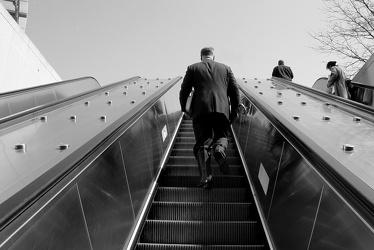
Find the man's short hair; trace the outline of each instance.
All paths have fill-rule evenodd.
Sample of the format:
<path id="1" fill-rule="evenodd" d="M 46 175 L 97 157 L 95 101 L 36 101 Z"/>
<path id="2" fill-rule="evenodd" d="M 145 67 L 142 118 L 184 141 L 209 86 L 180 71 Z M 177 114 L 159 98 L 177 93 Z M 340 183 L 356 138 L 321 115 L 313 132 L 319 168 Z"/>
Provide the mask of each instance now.
<path id="1" fill-rule="evenodd" d="M 278 65 L 284 65 L 284 61 L 283 60 L 279 60 L 278 63 Z"/>
<path id="2" fill-rule="evenodd" d="M 201 51 L 201 56 L 213 56 L 214 54 L 214 48 L 210 47 L 204 47 Z"/>

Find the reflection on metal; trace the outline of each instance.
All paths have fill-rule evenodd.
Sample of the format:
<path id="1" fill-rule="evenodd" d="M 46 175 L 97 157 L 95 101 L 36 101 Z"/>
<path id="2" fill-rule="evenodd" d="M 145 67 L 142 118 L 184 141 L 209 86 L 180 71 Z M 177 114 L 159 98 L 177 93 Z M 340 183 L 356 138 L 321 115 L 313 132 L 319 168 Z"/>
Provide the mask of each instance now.
<path id="1" fill-rule="evenodd" d="M 32 247 L 40 249 L 122 249 L 126 247 L 154 182 L 172 138 L 168 136 L 163 140 L 161 131 L 163 127 L 169 134 L 174 134 L 181 116 L 178 96 L 181 78 L 177 78 L 157 89 L 153 87 L 160 80 L 149 80 L 151 83 L 147 89 L 150 94 L 144 97 L 141 89 L 129 86 L 130 96 L 137 101 L 136 105 L 130 106 L 127 99 L 122 96 L 123 82 L 112 86 L 111 95 L 115 104 L 109 110 L 105 103 L 105 95 L 98 94 L 94 97 L 90 97 L 90 104 L 89 108 L 80 100 L 48 113 L 49 123 L 41 123 L 39 119 L 33 119 L 1 131 L 0 136 L 1 145 L 15 146 L 8 144 L 19 138 L 20 133 L 28 146 L 27 159 L 24 154 L 14 153 L 4 150 L 0 153 L 2 177 L 0 196 L 0 249 L 20 249 Z M 99 112 L 106 112 L 109 118 L 105 124 L 97 119 Z M 80 122 L 73 124 L 66 117 L 74 111 Z M 152 98 L 165 92 L 157 101 Z M 17 214 L 25 204 L 27 209 Z M 145 81 L 139 78 L 138 83 Z M 22 170 L 17 173 L 13 170 Z M 64 178 L 58 179 L 66 174 Z"/>
<path id="2" fill-rule="evenodd" d="M 267 86 L 272 83 L 264 82 L 264 95 L 260 95 L 252 89 L 256 82 L 248 80 L 245 84 L 239 81 L 243 97 L 243 101 L 249 112 L 241 113 L 232 125 L 234 132 L 243 153 L 249 175 L 265 219 L 265 228 L 269 228 L 269 233 L 276 249 L 374 249 L 374 218 L 370 211 L 374 211 L 374 202 L 372 194 L 374 190 L 374 175 L 367 171 L 368 164 L 374 162 L 374 120 L 362 119 L 360 123 L 353 121 L 351 117 L 358 117 L 353 108 L 341 107 L 335 104 L 326 106 L 324 97 L 312 94 L 303 95 L 309 106 L 294 105 L 300 102 L 293 88 L 283 92 L 284 103 L 281 107 L 270 98 L 275 91 Z M 303 118 L 296 123 L 291 121 L 293 112 L 303 112 Z M 269 179 L 266 192 L 264 194 L 263 175 L 265 171 Z M 328 123 L 321 119 L 321 115 L 332 117 Z M 369 205 L 363 209 L 362 198 Z M 337 173 L 333 179 L 330 175 L 331 172 Z M 347 149 L 355 149 L 351 151 L 342 150 L 342 146 Z"/>
<path id="3" fill-rule="evenodd" d="M 0 123 L 2 123 L 18 114 L 26 112 L 32 112 L 32 109 L 39 108 L 46 105 L 58 102 L 66 98 L 75 96 L 100 87 L 99 83 L 93 77 L 85 77 L 72 80 L 37 86 L 32 88 L 23 89 L 0 94 Z"/>

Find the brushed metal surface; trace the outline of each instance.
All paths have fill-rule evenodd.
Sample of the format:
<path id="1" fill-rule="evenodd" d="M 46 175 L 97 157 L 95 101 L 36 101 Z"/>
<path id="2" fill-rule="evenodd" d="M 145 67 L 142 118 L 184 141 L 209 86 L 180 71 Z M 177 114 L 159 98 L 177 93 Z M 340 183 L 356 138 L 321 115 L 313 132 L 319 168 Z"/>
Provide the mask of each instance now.
<path id="1" fill-rule="evenodd" d="M 277 118 L 271 117 L 278 127 L 278 121 L 292 131 L 295 136 L 301 136 L 312 150 L 311 152 L 335 159 L 329 163 L 342 163 L 332 166 L 350 182 L 358 188 L 364 183 L 368 185 L 362 191 L 371 191 L 373 174 L 368 169 L 372 162 L 372 136 L 374 136 L 373 123 L 369 120 L 354 122 L 352 118 L 355 114 L 354 110 L 349 112 L 342 109 L 337 105 L 326 105 L 324 101 L 301 94 L 294 90 L 279 86 L 275 82 L 267 80 L 260 81 L 256 80 L 244 80 L 242 84 L 252 96 L 254 103 L 246 98 L 242 98 L 248 111 L 241 114 L 233 124 L 233 129 L 241 147 L 252 179 L 256 195 L 260 202 L 262 211 L 276 249 L 370 249 L 374 247 L 374 232 L 372 227 L 363 220 L 356 210 L 330 185 L 284 136 L 255 104 L 259 104 Z M 343 142 L 348 142 L 359 147 L 358 151 L 347 153 L 342 151 Z M 326 122 L 322 118 L 324 114 L 330 116 L 331 120 Z M 300 115 L 300 121 L 293 120 L 292 115 Z"/>
<path id="2" fill-rule="evenodd" d="M 145 201 L 149 190 L 155 180 L 155 175 L 160 168 L 160 163 L 173 131 L 167 126 L 174 123 L 175 116 L 182 113 L 168 106 L 178 103 L 177 95 L 162 98 L 158 101 L 126 130 L 121 129 L 122 125 L 141 108 L 146 104 L 146 97 L 163 88 L 154 88 L 162 80 L 151 80 L 141 79 L 127 85 L 117 86 L 112 90 L 89 98 L 89 106 L 83 101 L 46 114 L 47 120 L 43 122 L 36 118 L 10 128 L 0 131 L 0 155 L 2 172 L 0 190 L 0 208 L 3 214 L 7 213 L 9 199 L 13 202 L 14 195 L 26 199 L 22 195 L 34 192 L 27 188 L 29 184 L 49 182 L 43 176 L 51 171 L 56 164 L 64 170 L 60 162 L 79 152 L 80 148 L 92 142 L 94 137 L 99 135 L 109 129 L 118 129 L 118 137 L 112 138 L 98 148 L 100 153 L 93 162 L 86 162 L 87 166 L 79 167 L 54 187 L 10 224 L 0 231 L 0 249 L 12 248 L 21 249 L 32 246 L 36 249 L 71 249 L 123 249 L 134 229 L 134 224 Z M 15 141 L 25 143 L 27 149 L 18 151 L 14 149 Z M 57 145 L 63 141 L 70 146 L 65 150 L 59 150 Z M 165 126 L 167 133 L 166 141 L 162 141 L 162 130 Z M 99 117 L 104 113 L 108 120 L 102 121 Z M 180 82 L 174 88 L 173 93 L 180 88 Z M 142 94 L 145 88 L 149 91 L 147 95 Z M 70 116 L 75 116 L 77 120 L 71 120 Z M 112 105 L 108 105 L 108 101 L 112 101 Z M 64 240 L 69 242 L 64 245 Z M 75 227 L 74 231 L 69 227 Z M 166 105 L 164 100 L 168 100 Z"/>
<path id="3" fill-rule="evenodd" d="M 10 247 L 6 249 L 20 250 L 25 249 L 60 249 L 93 250 L 87 232 L 87 227 L 84 216 L 78 192 L 77 186 L 75 185 L 60 199 L 31 227 L 23 235 L 23 236 Z"/>

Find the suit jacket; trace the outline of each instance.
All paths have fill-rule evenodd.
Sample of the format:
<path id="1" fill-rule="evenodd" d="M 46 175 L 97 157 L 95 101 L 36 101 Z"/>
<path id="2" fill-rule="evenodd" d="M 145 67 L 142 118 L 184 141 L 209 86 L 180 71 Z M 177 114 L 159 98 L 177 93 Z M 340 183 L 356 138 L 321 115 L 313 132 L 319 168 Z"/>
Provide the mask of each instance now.
<path id="1" fill-rule="evenodd" d="M 231 70 L 231 68 L 221 63 L 219 63 L 209 59 L 205 59 L 188 67 L 182 83 L 179 95 L 181 108 L 184 113 L 185 111 L 185 107 L 188 96 L 193 87 L 195 90 L 191 105 L 192 109 L 192 118 L 208 113 L 214 112 L 223 113 L 229 121 L 235 113 L 236 114 L 240 99 L 238 87 L 234 76 Z M 230 104 L 232 112 L 230 113 Z"/>
<path id="2" fill-rule="evenodd" d="M 272 74 L 272 76 L 273 76 L 286 79 L 290 81 L 292 80 L 294 76 L 292 71 L 290 67 L 284 65 L 281 65 L 274 67 Z"/>

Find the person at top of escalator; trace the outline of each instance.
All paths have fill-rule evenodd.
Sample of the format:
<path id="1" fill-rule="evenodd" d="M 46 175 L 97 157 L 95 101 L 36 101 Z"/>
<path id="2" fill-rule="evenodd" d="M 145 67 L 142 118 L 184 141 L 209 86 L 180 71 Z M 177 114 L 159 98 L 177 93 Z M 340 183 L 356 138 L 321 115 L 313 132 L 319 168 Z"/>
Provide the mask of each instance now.
<path id="1" fill-rule="evenodd" d="M 193 150 L 196 159 L 197 159 L 200 176 L 200 182 L 199 187 L 208 188 L 212 187 L 212 172 L 210 164 L 211 160 L 211 152 L 213 152 L 215 160 L 218 162 L 221 172 L 225 174 L 229 174 L 229 166 L 227 162 L 225 151 L 228 145 L 228 138 L 229 126 L 237 116 L 237 110 L 239 106 L 240 98 L 237 83 L 231 68 L 221 63 L 215 61 L 214 49 L 211 47 L 206 47 L 201 50 L 200 56 L 201 61 L 187 67 L 186 73 L 182 83 L 179 95 L 180 103 L 182 111 L 186 113 L 186 105 L 188 97 L 192 89 L 194 89 L 194 93 L 191 104 L 192 110 L 190 115 L 193 120 L 193 127 L 195 138 L 195 143 Z"/>
<path id="2" fill-rule="evenodd" d="M 331 74 L 329 76 L 327 84 L 327 87 L 333 89 L 332 94 L 345 98 L 349 98 L 349 95 L 348 90 L 346 84 L 346 78 L 345 74 L 341 68 L 336 64 L 336 61 L 329 61 L 326 66 L 326 69 L 330 70 Z"/>
<path id="3" fill-rule="evenodd" d="M 292 80 L 294 76 L 292 71 L 290 67 L 285 65 L 283 60 L 279 60 L 278 62 L 278 66 L 274 67 L 272 74 L 272 76 L 282 78 L 290 81 Z"/>

